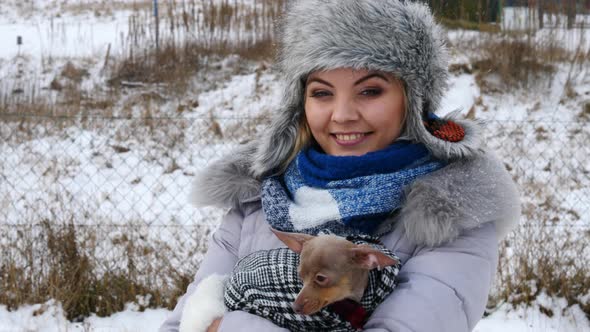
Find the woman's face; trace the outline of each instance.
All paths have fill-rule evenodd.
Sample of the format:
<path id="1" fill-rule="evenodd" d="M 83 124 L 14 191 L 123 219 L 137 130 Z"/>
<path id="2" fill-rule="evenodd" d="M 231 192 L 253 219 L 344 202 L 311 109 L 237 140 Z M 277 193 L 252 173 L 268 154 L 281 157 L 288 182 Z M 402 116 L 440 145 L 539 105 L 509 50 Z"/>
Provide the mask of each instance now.
<path id="1" fill-rule="evenodd" d="M 345 68 L 332 70 L 314 72 L 308 77 L 305 93 L 305 113 L 309 127 L 314 138 L 326 154 L 337 156 L 358 156 L 384 148 L 391 144 L 400 134 L 405 113 L 403 85 L 391 75 L 380 72 Z"/>

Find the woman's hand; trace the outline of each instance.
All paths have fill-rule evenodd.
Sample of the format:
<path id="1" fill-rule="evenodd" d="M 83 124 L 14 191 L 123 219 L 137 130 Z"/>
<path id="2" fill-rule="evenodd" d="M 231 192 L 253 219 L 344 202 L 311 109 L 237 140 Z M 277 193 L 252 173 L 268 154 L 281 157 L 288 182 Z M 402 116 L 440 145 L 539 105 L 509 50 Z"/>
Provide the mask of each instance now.
<path id="1" fill-rule="evenodd" d="M 221 321 L 222 317 L 218 317 L 220 318 L 217 318 L 211 323 L 207 329 L 207 332 L 217 332 Z"/>

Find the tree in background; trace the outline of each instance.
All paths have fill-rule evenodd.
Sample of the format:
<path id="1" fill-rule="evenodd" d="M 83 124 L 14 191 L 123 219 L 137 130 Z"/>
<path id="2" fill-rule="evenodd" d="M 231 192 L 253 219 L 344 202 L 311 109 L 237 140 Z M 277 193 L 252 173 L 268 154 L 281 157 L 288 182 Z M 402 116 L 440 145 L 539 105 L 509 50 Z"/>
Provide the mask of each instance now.
<path id="1" fill-rule="evenodd" d="M 501 0 L 425 0 L 433 10 L 437 16 L 453 20 L 465 20 L 473 22 L 497 22 L 500 20 L 501 4 Z"/>
<path id="2" fill-rule="evenodd" d="M 543 29 L 543 17 L 545 13 L 564 13 L 567 18 L 567 28 L 570 29 L 574 26 L 576 15 L 579 11 L 586 12 L 590 9 L 590 0 L 535 0 L 531 1 L 529 0 L 529 7 L 537 6 L 539 22 L 539 27 Z"/>
<path id="3" fill-rule="evenodd" d="M 566 0 L 565 3 L 566 8 L 565 11 L 567 14 L 567 27 L 568 29 L 572 29 L 575 21 L 576 11 L 577 13 L 576 6 L 576 0 Z"/>
<path id="4" fill-rule="evenodd" d="M 590 9 L 590 0 L 417 0 L 428 3 L 437 16 L 445 19 L 456 20 L 462 20 L 479 23 L 499 22 L 501 19 L 502 6 L 525 6 L 537 11 L 540 28 L 543 28 L 543 16 L 547 13 L 561 13 L 565 15 L 567 19 L 567 27 L 571 29 L 574 26 L 576 14 L 581 11 L 586 12 Z"/>

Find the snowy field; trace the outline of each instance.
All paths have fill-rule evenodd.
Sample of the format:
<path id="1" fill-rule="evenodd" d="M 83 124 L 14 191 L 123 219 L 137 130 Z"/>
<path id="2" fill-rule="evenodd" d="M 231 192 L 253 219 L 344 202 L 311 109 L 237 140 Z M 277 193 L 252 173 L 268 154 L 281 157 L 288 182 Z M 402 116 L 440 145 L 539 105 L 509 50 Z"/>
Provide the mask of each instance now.
<path id="1" fill-rule="evenodd" d="M 142 241 L 156 243 L 177 253 L 172 262 L 180 268 L 184 261 L 196 262 L 200 257 L 206 236 L 216 225 L 223 211 L 215 209 L 196 209 L 187 204 L 192 179 L 198 170 L 262 128 L 280 99 L 281 90 L 277 75 L 265 64 L 243 64 L 239 58 L 232 56 L 218 61 L 217 70 L 192 81 L 186 95 L 172 98 L 151 87 L 126 90 L 106 120 L 99 113 L 88 116 L 57 119 L 45 116 L 31 116 L 26 122 L 15 116 L 0 115 L 0 225 L 12 225 L 16 230 L 0 234 L 0 248 L 6 249 L 18 236 L 16 227 L 40 223 L 44 220 L 75 220 L 77 224 L 89 226 L 113 225 L 96 255 L 105 258 L 114 257 L 114 244 L 108 241 L 121 236 L 121 227 L 135 225 L 141 229 Z M 524 213 L 544 207 L 542 218 L 553 220 L 554 236 L 559 237 L 564 230 L 575 229 L 581 241 L 588 241 L 590 234 L 590 112 L 586 106 L 590 101 L 590 72 L 564 64 L 558 67 L 550 82 L 533 88 L 490 94 L 482 92 L 472 72 L 453 73 L 441 114 L 457 110 L 486 122 L 488 145 L 499 153 L 522 188 Z M 106 52 L 115 58 L 127 51 L 131 18 L 150 21 L 150 1 L 93 1 L 3 0 L 0 4 L 0 39 L 6 43 L 0 50 L 0 99 L 24 90 L 27 95 L 31 89 L 56 100 L 58 92 L 47 89 L 70 62 L 87 71 L 80 83 L 81 91 L 101 93 L 108 78 L 103 69 Z M 0 332 L 41 331 L 154 331 L 170 312 L 164 309 L 143 309 L 141 298 L 121 312 L 107 317 L 90 316 L 82 322 L 68 322 L 60 305 L 53 302 L 23 306 L 13 312 L 0 304 Z M 590 321 L 578 305 L 568 306 L 567 301 L 542 294 L 530 306 L 499 304 L 474 328 L 476 332 L 553 331 L 590 331 Z M 535 38 L 557 33 L 564 49 L 588 48 L 585 28 L 572 30 L 556 29 L 540 31 Z M 465 49 L 452 49 L 452 64 L 468 67 L 471 56 Z M 449 42 L 482 37 L 475 32 L 449 31 Z M 515 9 L 507 14 L 513 24 L 529 19 Z M 590 247 L 572 254 L 584 265 L 590 256 Z M 537 228 L 534 211 L 524 217 L 528 227 Z M 590 294 L 579 294 L 581 304 L 590 302 Z M 150 109 L 151 121 L 144 120 L 146 106 Z M 21 36 L 24 44 L 16 46 L 17 36 Z M 1 254 L 17 255 L 13 248 Z"/>
<path id="2" fill-rule="evenodd" d="M 136 305 L 130 304 L 125 311 L 103 318 L 92 316 L 88 318 L 82 323 L 74 323 L 66 321 L 60 308 L 52 303 L 24 307 L 14 312 L 8 312 L 0 306 L 0 332 L 26 331 L 53 332 L 85 332 L 89 331 L 98 332 L 133 332 L 138 331 L 147 332 L 156 331 L 159 325 L 170 312 L 162 309 L 148 309 L 143 312 L 139 312 Z M 531 307 L 524 307 L 512 308 L 508 305 L 502 306 L 478 323 L 473 332 L 590 332 L 588 320 L 579 308 L 567 308 L 567 304 L 563 301 L 547 298 L 541 298 Z M 540 312 L 540 306 L 551 309 L 561 314 L 550 317 Z M 33 313 L 43 307 L 42 314 L 34 315 Z"/>

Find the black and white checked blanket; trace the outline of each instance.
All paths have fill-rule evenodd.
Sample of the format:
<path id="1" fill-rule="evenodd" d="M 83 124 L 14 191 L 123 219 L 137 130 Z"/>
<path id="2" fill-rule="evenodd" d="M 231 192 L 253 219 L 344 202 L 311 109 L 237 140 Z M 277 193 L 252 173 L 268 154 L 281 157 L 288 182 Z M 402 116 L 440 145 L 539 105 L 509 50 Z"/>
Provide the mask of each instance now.
<path id="1" fill-rule="evenodd" d="M 297 272 L 297 268 L 299 264 L 299 255 L 287 248 L 280 248 L 255 252 L 241 259 L 235 267 L 225 286 L 224 302 L 229 311 L 242 310 L 263 317 L 272 321 L 277 325 L 293 331 L 329 331 L 334 332 L 357 331 L 352 325 L 327 307 L 312 315 L 296 314 L 292 308 L 292 304 L 303 285 Z M 369 316 L 384 299 L 392 292 L 396 285 L 395 279 L 400 269 L 400 265 L 386 267 L 381 270 L 373 269 L 369 274 L 368 284 L 360 303 Z M 368 244 L 378 249 L 386 254 L 399 260 L 393 253 L 374 239 L 364 236 L 352 236 L 347 239 L 357 244 Z"/>

